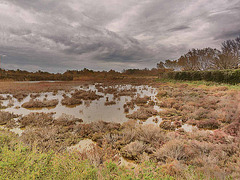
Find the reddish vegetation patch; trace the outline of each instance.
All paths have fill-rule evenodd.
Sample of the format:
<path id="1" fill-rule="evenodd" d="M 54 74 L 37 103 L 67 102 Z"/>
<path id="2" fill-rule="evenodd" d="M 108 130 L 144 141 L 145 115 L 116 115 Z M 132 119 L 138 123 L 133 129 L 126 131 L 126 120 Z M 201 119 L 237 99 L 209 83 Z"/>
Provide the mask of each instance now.
<path id="1" fill-rule="evenodd" d="M 55 125 L 66 126 L 72 126 L 77 124 L 78 123 L 84 122 L 82 121 L 84 120 L 77 118 L 76 118 L 73 116 L 65 114 L 61 114 L 63 115 L 53 121 L 54 126 Z"/>
<path id="2" fill-rule="evenodd" d="M 59 126 L 46 126 L 48 127 L 36 128 L 27 128 L 24 132 L 21 137 L 21 139 L 23 142 L 31 147 L 35 147 L 41 151 L 45 151 L 54 150 L 58 152 L 61 151 L 65 151 L 67 147 L 78 142 L 78 139 L 76 135 L 75 135 L 70 132 L 66 132 Z"/>
<path id="3" fill-rule="evenodd" d="M 27 115 L 22 117 L 18 120 L 21 128 L 28 126 L 38 127 L 42 127 L 52 125 L 53 123 L 54 118 L 53 117 L 53 113 L 31 113 Z"/>
<path id="4" fill-rule="evenodd" d="M 22 104 L 22 107 L 25 108 L 40 108 L 49 107 L 53 107 L 57 106 L 57 105 L 59 102 L 57 99 L 49 100 L 44 99 L 43 101 L 31 99 L 29 102 L 26 102 Z"/>
<path id="5" fill-rule="evenodd" d="M 68 106 L 73 105 L 79 105 L 83 103 L 82 100 L 71 97 L 65 96 L 64 97 L 61 102 L 63 106 L 64 105 Z"/>
<path id="6" fill-rule="evenodd" d="M 173 84 L 167 83 L 159 85 L 159 92 L 157 96 L 160 102 L 158 104 L 161 108 L 165 108 L 165 111 L 160 112 L 160 116 L 165 120 L 177 121 L 188 122 L 189 124 L 196 125 L 200 128 L 209 129 L 217 129 L 233 122 L 239 117 L 238 104 L 240 97 L 237 91 L 230 90 L 226 87 L 213 87 L 215 88 L 190 86 L 183 84 Z"/>
<path id="7" fill-rule="evenodd" d="M 137 160 L 138 156 L 144 152 L 147 147 L 145 143 L 141 141 L 135 141 L 133 142 L 132 142 L 127 145 L 123 148 L 121 152 L 124 157 L 132 160 Z"/>
<path id="8" fill-rule="evenodd" d="M 200 128 L 209 129 L 213 130 L 211 129 L 218 129 L 220 126 L 220 124 L 217 120 L 211 119 L 207 120 L 202 120 L 197 123 L 197 127 Z"/>
<path id="9" fill-rule="evenodd" d="M 12 119 L 18 117 L 18 116 L 12 113 L 1 111 L 0 112 L 0 125 L 5 125 L 12 120 L 14 120 Z"/>
<path id="10" fill-rule="evenodd" d="M 7 100 L 7 98 L 4 98 L 1 94 L 0 96 L 0 100 Z"/>
<path id="11" fill-rule="evenodd" d="M 155 116 L 153 115 L 157 115 L 158 112 L 156 110 L 151 107 L 147 108 L 143 107 L 139 107 L 141 108 L 131 114 L 127 115 L 127 118 L 132 119 L 146 120 L 150 117 Z"/>
<path id="12" fill-rule="evenodd" d="M 36 97 L 40 97 L 40 93 L 35 93 L 37 94 L 32 94 L 29 96 L 33 99 L 38 98 Z"/>
<path id="13" fill-rule="evenodd" d="M 240 122 L 236 122 L 238 121 L 234 122 L 224 128 L 224 131 L 232 136 L 235 136 L 239 137 L 240 135 Z"/>
<path id="14" fill-rule="evenodd" d="M 107 106 L 108 106 L 116 104 L 116 102 L 114 101 L 107 101 L 104 103 L 106 107 Z"/>
<path id="15" fill-rule="evenodd" d="M 13 97 L 17 99 L 19 101 L 21 101 L 28 96 L 28 94 L 24 92 L 18 92 L 14 94 L 13 93 Z"/>
<path id="16" fill-rule="evenodd" d="M 103 97 L 103 96 L 95 94 L 97 93 L 95 92 L 90 90 L 90 91 L 79 90 L 75 90 L 74 94 L 73 92 L 72 94 L 72 98 L 78 99 L 81 100 L 97 100 Z"/>
<path id="17" fill-rule="evenodd" d="M 129 101 L 131 102 L 126 102 L 123 106 L 123 108 L 127 108 L 130 109 L 128 108 L 133 109 L 135 108 L 135 105 L 133 101 Z"/>
<path id="18" fill-rule="evenodd" d="M 175 130 L 176 127 L 175 124 L 170 121 L 165 120 L 161 122 L 159 126 L 161 128 L 165 130 Z"/>
<path id="19" fill-rule="evenodd" d="M 150 97 L 148 96 L 144 96 L 143 98 L 139 97 L 136 98 L 131 101 L 133 102 L 137 105 L 140 106 L 138 105 L 143 105 L 147 104 L 150 99 Z"/>
<path id="20" fill-rule="evenodd" d="M 127 90 L 129 89 L 124 89 L 119 91 L 118 93 L 114 95 L 115 97 L 120 96 L 134 96 L 136 94 L 137 90 L 134 88 L 130 88 L 132 89 Z"/>

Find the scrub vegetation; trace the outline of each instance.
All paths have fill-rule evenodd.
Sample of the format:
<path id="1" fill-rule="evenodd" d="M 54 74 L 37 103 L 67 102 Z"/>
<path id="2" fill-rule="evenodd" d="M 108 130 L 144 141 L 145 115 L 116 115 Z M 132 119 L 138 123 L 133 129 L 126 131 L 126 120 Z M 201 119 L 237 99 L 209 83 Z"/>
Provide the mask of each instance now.
<path id="1" fill-rule="evenodd" d="M 56 118 L 54 113 L 31 113 L 27 115 L 18 115 L 4 111 L 0 111 L 0 122 L 3 130 L 0 130 L 0 179 L 17 179 L 21 178 L 31 179 L 35 178 L 46 179 L 240 179 L 240 144 L 239 139 L 240 135 L 239 108 L 239 91 L 229 86 L 220 86 L 177 82 L 158 81 L 148 80 L 148 84 L 157 89 L 156 100 L 152 100 L 150 96 L 138 97 L 134 88 L 130 89 L 127 96 L 133 96 L 132 100 L 128 100 L 123 106 L 125 112 L 129 120 L 123 123 L 106 122 L 102 121 L 86 123 L 81 119 L 65 114 Z M 94 91 L 88 90 L 71 90 L 77 83 L 86 86 L 91 82 L 84 82 L 67 83 L 66 87 L 58 83 L 54 85 L 46 83 L 52 93 L 63 89 L 71 94 L 69 96 L 63 93 L 63 99 L 61 103 L 65 105 L 70 105 L 103 98 Z M 97 87 L 102 93 L 107 92 L 116 98 L 127 92 L 119 89 L 121 84 L 131 84 L 129 79 L 127 82 L 113 81 L 106 81 Z M 91 139 L 94 143 L 89 148 L 82 151 L 74 150 L 69 152 L 69 147 L 73 147 L 83 139 Z M 24 130 L 20 136 L 9 131 L 16 127 Z M 33 94 L 37 92 L 25 88 L 17 94 Z M 27 104 L 35 102 L 41 102 L 37 93 Z M 105 98 L 105 105 L 109 106 L 116 101 Z M 152 124 L 144 123 L 149 117 L 153 117 Z M 143 84 L 142 79 L 137 82 L 135 78 L 134 84 Z M 133 110 L 136 105 L 140 107 L 129 114 L 129 110 Z M 185 129 L 183 125 L 189 125 L 191 130 Z M 155 105 L 159 107 L 161 111 L 154 110 Z M 44 92 L 48 92 L 48 88 L 44 88 Z M 33 90 L 34 85 L 28 85 Z M 162 119 L 154 118 L 159 115 Z M 16 92 L 11 89 L 12 95 Z M 6 96 L 2 96 L 3 102 Z M 24 96 L 19 95 L 15 98 Z M 110 88 L 110 86 L 119 88 Z M 35 86 L 39 86 L 38 82 Z"/>

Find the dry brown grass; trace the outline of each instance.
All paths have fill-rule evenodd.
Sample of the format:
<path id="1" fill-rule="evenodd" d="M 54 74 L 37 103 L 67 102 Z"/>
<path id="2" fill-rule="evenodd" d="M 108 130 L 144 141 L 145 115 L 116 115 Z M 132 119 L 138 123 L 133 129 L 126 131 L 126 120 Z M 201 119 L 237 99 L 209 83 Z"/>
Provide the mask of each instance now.
<path id="1" fill-rule="evenodd" d="M 18 120 L 21 128 L 24 127 L 30 126 L 31 127 L 42 127 L 52 125 L 54 120 L 53 115 L 53 113 L 31 113 L 27 115 L 22 117 Z"/>
<path id="2" fill-rule="evenodd" d="M 154 155 L 155 156 L 157 160 L 165 162 L 169 161 L 178 160 L 178 161 L 185 160 L 188 158 L 188 153 L 186 151 L 186 147 L 184 141 L 180 140 L 172 140 L 168 142 L 162 147 L 155 152 Z"/>
<path id="3" fill-rule="evenodd" d="M 13 120 L 13 118 L 19 117 L 18 116 L 12 113 L 7 112 L 3 111 L 0 111 L 0 125 L 5 125 L 12 120 Z"/>
<path id="4" fill-rule="evenodd" d="M 138 156 L 144 152 L 146 148 L 146 145 L 141 141 L 135 141 L 133 142 L 132 142 L 127 145 L 123 148 L 121 152 L 123 157 L 125 157 L 129 159 L 136 160 L 138 159 Z"/>
<path id="5" fill-rule="evenodd" d="M 53 121 L 54 126 L 55 125 L 62 126 L 73 126 L 77 124 L 78 123 L 84 122 L 82 121 L 84 120 L 77 118 L 73 117 L 75 116 L 64 114 L 63 114 L 58 118 Z"/>
<path id="6" fill-rule="evenodd" d="M 36 128 L 27 128 L 24 132 L 21 137 L 21 139 L 23 142 L 31 147 L 36 147 L 41 151 L 45 151 L 54 150 L 59 152 L 60 151 L 65 151 L 68 146 L 72 145 L 77 143 L 79 139 L 78 139 L 76 135 L 75 135 L 70 132 L 62 132 L 61 128 L 52 126 L 46 126 L 48 127 Z"/>

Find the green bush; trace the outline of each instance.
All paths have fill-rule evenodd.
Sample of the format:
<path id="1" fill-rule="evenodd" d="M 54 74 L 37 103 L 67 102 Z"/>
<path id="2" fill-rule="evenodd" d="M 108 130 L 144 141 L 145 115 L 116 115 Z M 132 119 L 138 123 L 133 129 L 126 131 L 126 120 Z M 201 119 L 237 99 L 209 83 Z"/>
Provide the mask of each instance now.
<path id="1" fill-rule="evenodd" d="M 211 81 L 221 83 L 236 84 L 240 83 L 240 69 L 235 70 L 235 69 L 233 70 L 222 70 L 204 71 L 183 71 L 169 72 L 164 74 L 164 78 L 172 79 L 177 80 L 181 80 L 198 81 L 203 80 L 207 81 Z"/>

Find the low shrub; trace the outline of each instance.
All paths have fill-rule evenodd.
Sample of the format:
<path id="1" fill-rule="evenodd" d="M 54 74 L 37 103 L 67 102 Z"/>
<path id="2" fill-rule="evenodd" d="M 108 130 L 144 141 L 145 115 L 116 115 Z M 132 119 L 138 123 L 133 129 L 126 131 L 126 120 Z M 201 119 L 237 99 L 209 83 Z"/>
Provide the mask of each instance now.
<path id="1" fill-rule="evenodd" d="M 146 145 L 141 141 L 136 141 L 132 142 L 124 147 L 121 152 L 124 158 L 125 157 L 129 159 L 136 160 L 138 159 L 138 155 L 139 156 L 145 151 L 146 147 Z"/>
<path id="2" fill-rule="evenodd" d="M 205 119 L 207 120 L 202 120 L 198 121 L 197 126 L 199 128 L 210 129 L 210 130 L 214 129 L 218 129 L 220 126 L 220 124 L 217 120 L 213 119 Z"/>
<path id="3" fill-rule="evenodd" d="M 186 149 L 185 142 L 182 140 L 172 140 L 163 145 L 163 147 L 162 147 L 155 152 L 154 155 L 155 156 L 157 160 L 165 162 L 168 160 L 172 161 L 175 160 L 186 160 L 188 158 L 188 154 L 186 153 Z"/>

